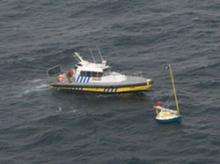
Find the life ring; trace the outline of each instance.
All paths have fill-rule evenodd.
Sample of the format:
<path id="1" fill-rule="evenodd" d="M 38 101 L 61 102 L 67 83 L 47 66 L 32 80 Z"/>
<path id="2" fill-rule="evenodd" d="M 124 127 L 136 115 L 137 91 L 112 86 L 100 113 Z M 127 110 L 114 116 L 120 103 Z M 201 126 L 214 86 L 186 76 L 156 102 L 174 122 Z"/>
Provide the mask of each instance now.
<path id="1" fill-rule="evenodd" d="M 65 78 L 64 74 L 60 74 L 59 76 L 58 74 L 57 81 L 59 82 L 63 82 Z"/>

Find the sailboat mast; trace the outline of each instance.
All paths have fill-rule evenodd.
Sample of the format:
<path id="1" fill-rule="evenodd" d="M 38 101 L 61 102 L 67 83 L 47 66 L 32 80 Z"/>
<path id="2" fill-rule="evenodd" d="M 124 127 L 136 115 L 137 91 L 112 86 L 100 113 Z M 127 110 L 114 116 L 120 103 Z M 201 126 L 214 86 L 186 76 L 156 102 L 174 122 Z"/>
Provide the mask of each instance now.
<path id="1" fill-rule="evenodd" d="M 175 100 L 177 111 L 179 115 L 180 113 L 180 112 L 178 100 L 176 93 L 175 83 L 172 69 L 171 65 L 169 63 L 168 67 L 169 65 L 169 69 L 171 81 L 173 90 L 173 92 Z"/>

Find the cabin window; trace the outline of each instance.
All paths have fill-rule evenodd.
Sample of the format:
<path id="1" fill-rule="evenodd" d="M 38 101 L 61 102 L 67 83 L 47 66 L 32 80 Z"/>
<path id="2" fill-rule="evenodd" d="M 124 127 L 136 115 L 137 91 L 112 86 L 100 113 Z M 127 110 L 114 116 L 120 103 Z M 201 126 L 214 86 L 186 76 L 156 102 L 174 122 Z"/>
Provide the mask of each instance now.
<path id="1" fill-rule="evenodd" d="M 101 72 L 93 72 L 85 71 L 81 71 L 80 76 L 94 77 L 101 77 L 103 73 Z"/>
<path id="2" fill-rule="evenodd" d="M 111 73 L 111 69 L 110 68 L 106 68 L 104 71 L 104 75 L 109 75 Z"/>
<path id="3" fill-rule="evenodd" d="M 102 75 L 102 73 L 100 72 L 91 72 L 91 77 L 101 77 Z"/>
<path id="4" fill-rule="evenodd" d="M 88 72 L 81 71 L 80 74 L 80 76 L 86 76 L 86 73 Z"/>

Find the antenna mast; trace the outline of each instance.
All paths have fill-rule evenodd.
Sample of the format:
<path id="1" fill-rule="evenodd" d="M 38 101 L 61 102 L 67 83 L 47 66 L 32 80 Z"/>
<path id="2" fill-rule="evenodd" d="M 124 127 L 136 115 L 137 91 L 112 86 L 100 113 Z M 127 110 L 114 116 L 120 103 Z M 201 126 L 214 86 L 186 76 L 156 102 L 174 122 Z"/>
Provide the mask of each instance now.
<path id="1" fill-rule="evenodd" d="M 169 63 L 168 67 L 169 67 L 170 76 L 173 90 L 173 92 L 175 100 L 177 111 L 179 115 L 180 113 L 179 104 L 178 103 L 178 99 L 176 93 L 175 82 L 172 69 L 171 65 Z"/>
<path id="2" fill-rule="evenodd" d="M 96 64 L 96 61 L 93 54 L 92 50 L 89 48 L 90 53 L 92 57 L 94 63 L 95 62 Z"/>
<path id="3" fill-rule="evenodd" d="M 78 52 L 73 53 L 76 55 L 73 57 L 77 57 L 80 61 L 84 61 Z"/>
<path id="4" fill-rule="evenodd" d="M 99 48 L 96 46 L 97 49 L 100 57 L 102 61 L 104 61 L 103 57 L 101 53 L 100 48 Z"/>

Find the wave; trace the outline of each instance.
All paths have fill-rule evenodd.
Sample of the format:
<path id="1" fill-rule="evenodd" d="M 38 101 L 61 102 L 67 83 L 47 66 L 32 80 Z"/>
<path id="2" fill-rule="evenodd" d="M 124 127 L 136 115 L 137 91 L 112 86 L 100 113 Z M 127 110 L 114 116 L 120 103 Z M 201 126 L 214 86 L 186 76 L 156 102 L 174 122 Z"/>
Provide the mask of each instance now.
<path id="1" fill-rule="evenodd" d="M 25 81 L 20 85 L 23 85 L 23 87 L 20 87 L 23 89 L 17 91 L 21 94 L 18 94 L 18 97 L 26 96 L 33 93 L 37 92 L 41 92 L 45 91 L 49 89 L 49 84 L 48 84 L 43 80 L 45 79 L 34 79 L 29 81 Z"/>

